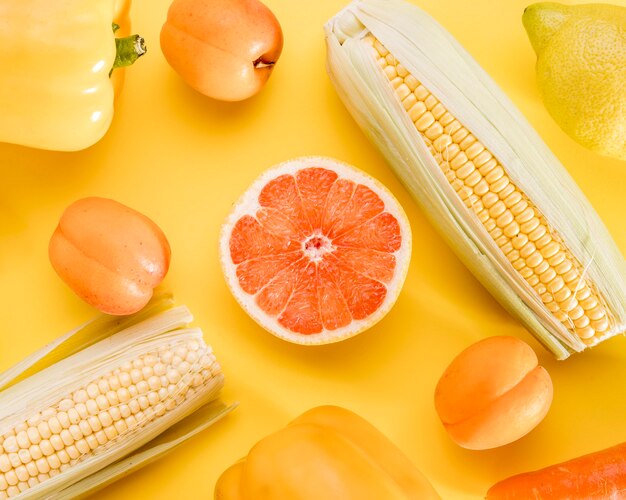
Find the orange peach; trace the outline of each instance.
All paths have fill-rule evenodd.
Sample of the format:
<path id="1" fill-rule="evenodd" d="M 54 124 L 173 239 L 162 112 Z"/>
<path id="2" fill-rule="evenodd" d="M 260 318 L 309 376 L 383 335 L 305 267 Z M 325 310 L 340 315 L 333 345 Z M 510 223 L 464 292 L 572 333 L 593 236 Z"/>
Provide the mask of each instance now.
<path id="1" fill-rule="evenodd" d="M 524 436 L 539 424 L 545 416 L 552 402 L 553 388 L 550 376 L 544 368 L 538 365 L 538 359 L 531 347 L 517 338 L 505 336 L 496 336 L 477 342 L 459 354 L 445 371 L 438 383 L 435 392 L 435 405 L 437 413 L 452 440 L 462 447 L 475 450 L 495 448 L 512 442 Z"/>
<path id="2" fill-rule="evenodd" d="M 110 199 L 91 197 L 76 201 L 65 210 L 49 243 L 49 258 L 56 272 L 80 298 L 105 313 L 117 315 L 131 314 L 143 308 L 152 296 L 154 288 L 160 284 L 168 271 L 170 259 L 170 247 L 162 231 L 152 220 L 132 209 Z"/>
<path id="3" fill-rule="evenodd" d="M 161 47 L 167 61 L 186 83 L 199 92 L 215 99 L 227 101 L 239 101 L 258 93 L 266 83 L 282 51 L 283 37 L 279 22 L 269 8 L 257 0 L 174 0 L 168 11 L 167 19 L 162 28 L 160 38 Z"/>

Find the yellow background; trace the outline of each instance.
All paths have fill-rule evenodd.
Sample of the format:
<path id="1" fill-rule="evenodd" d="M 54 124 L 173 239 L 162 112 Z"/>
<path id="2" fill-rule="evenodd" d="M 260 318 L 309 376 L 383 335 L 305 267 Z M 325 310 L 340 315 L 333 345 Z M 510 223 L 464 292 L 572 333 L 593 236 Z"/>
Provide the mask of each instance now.
<path id="1" fill-rule="evenodd" d="M 261 438 L 307 409 L 320 404 L 338 404 L 357 412 L 379 427 L 421 468 L 444 498 L 481 498 L 492 483 L 510 474 L 541 467 L 626 440 L 626 340 L 618 337 L 583 355 L 557 363 L 480 286 L 434 232 L 375 149 L 366 140 L 338 99 L 326 74 L 322 24 L 344 6 L 344 0 L 266 0 L 281 22 L 285 37 L 284 52 L 266 88 L 257 97 L 239 104 L 216 103 L 187 87 L 168 66 L 160 50 L 158 36 L 169 2 L 165 0 L 136 0 L 132 13 L 134 28 L 145 36 L 150 52 L 127 72 L 126 85 L 110 130 L 98 144 L 85 151 L 71 154 L 38 151 L 0 144 L 0 323 L 0 368 L 5 369 L 45 343 L 92 317 L 96 311 L 79 301 L 55 274 L 47 258 L 47 243 L 65 206 L 89 194 L 113 198 L 148 215 L 160 225 L 170 240 L 174 259 L 165 285 L 174 292 L 179 303 L 187 304 L 216 352 L 226 375 L 225 400 L 241 402 L 234 413 L 166 458 L 97 494 L 99 499 L 138 498 L 211 498 L 217 476 Z M 411 267 L 399 300 L 387 317 L 369 331 L 337 345 L 310 348 L 287 344 L 260 329 L 239 307 L 224 284 L 218 261 L 218 229 L 234 202 L 260 172 L 276 163 L 301 155 L 328 155 L 353 164 L 377 177 L 395 193 L 409 215 L 415 240 Z M 562 133 L 543 108 L 535 85 L 533 52 L 520 22 L 525 0 L 412 0 L 438 19 L 471 53 L 520 108 L 571 173 L 604 220 L 620 248 L 626 253 L 626 163 L 608 160 L 584 150 Z M 478 452 L 463 450 L 449 440 L 434 411 L 433 393 L 437 380 L 451 359 L 474 341 L 495 334 L 518 335 L 533 346 L 554 380 L 554 402 L 546 419 L 527 437 L 497 450 Z"/>

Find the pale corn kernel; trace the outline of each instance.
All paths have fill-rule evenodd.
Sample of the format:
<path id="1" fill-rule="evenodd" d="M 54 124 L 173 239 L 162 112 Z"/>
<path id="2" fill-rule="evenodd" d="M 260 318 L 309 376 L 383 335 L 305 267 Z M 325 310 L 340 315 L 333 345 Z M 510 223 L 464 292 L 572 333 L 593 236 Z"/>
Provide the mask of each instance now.
<path id="1" fill-rule="evenodd" d="M 114 426 L 118 434 L 122 434 L 126 432 L 128 429 L 128 427 L 124 419 L 118 419 L 120 420 L 115 421 Z"/>
<path id="2" fill-rule="evenodd" d="M 416 128 L 421 132 L 425 131 L 429 127 L 433 124 L 435 120 L 432 114 L 428 110 L 420 116 L 420 117 L 415 123 Z M 175 365 L 177 363 L 172 363 Z"/>
<path id="3" fill-rule="evenodd" d="M 108 400 L 105 395 L 101 394 L 99 395 L 98 395 L 96 399 L 96 403 L 100 411 L 105 410 L 109 408 L 110 404 Z"/>
<path id="4" fill-rule="evenodd" d="M 81 439 L 74 444 L 76 448 L 80 454 L 80 455 L 84 455 L 90 452 L 91 449 L 86 439 Z"/>
<path id="5" fill-rule="evenodd" d="M 593 321 L 591 322 L 602 319 L 605 315 L 605 313 L 603 309 L 599 304 L 595 307 L 587 311 L 587 316 Z"/>
<path id="6" fill-rule="evenodd" d="M 49 440 L 42 440 L 39 445 L 41 452 L 44 456 L 48 456 L 54 453 L 54 449 L 51 444 Z"/>
<path id="7" fill-rule="evenodd" d="M 58 407 L 60 411 L 66 412 L 71 408 L 74 406 L 74 401 L 68 398 L 64 398 L 59 404 Z"/>
<path id="8" fill-rule="evenodd" d="M 504 232 L 508 237 L 512 239 L 513 238 L 519 234 L 520 230 L 519 224 L 515 221 L 513 220 L 504 230 Z M 512 241 L 511 244 L 512 246 Z"/>
<path id="9" fill-rule="evenodd" d="M 60 437 L 62 441 L 65 446 L 69 446 L 73 444 L 75 440 L 69 430 L 65 429 L 61 432 Z"/>
<path id="10" fill-rule="evenodd" d="M 391 80 L 391 84 L 394 89 L 398 89 L 399 86 L 403 84 L 403 78 L 399 77 L 401 76 L 397 76 Z"/>
<path id="11" fill-rule="evenodd" d="M 497 200 L 495 204 L 492 205 L 489 209 L 489 213 L 491 217 L 495 219 L 496 218 L 505 213 L 506 209 L 506 207 L 502 201 L 501 200 Z"/>
<path id="12" fill-rule="evenodd" d="M 512 184 L 508 178 L 509 177 L 504 177 L 506 178 L 508 182 L 498 193 L 499 197 L 503 200 L 505 200 L 511 194 L 516 191 L 516 187 Z"/>
<path id="13" fill-rule="evenodd" d="M 32 457 L 29 451 L 30 450 L 24 449 L 20 449 L 17 454 L 21 463 L 26 464 L 32 461 Z"/>
<path id="14" fill-rule="evenodd" d="M 36 461 L 36 465 L 38 470 L 41 474 L 46 474 L 50 471 L 50 467 L 47 460 L 45 458 L 41 458 Z"/>
<path id="15" fill-rule="evenodd" d="M 506 193 L 502 195 L 502 192 L 511 186 L 508 177 L 503 176 L 491 185 L 491 189 L 494 193 L 498 193 L 501 199 L 506 199 Z"/>
<path id="16" fill-rule="evenodd" d="M 445 150 L 441 152 L 442 159 L 448 162 L 452 160 L 460 153 L 460 149 L 457 144 L 452 144 L 446 148 L 445 149 Z"/>
<path id="17" fill-rule="evenodd" d="M 548 258 L 554 255 L 559 251 L 559 244 L 553 241 L 552 242 L 548 244 L 543 248 L 540 250 L 544 258 Z"/>
<path id="18" fill-rule="evenodd" d="M 584 328 L 590 325 L 590 319 L 585 315 L 582 316 L 574 320 L 574 324 L 577 329 Z M 583 313 L 584 315 L 584 310 Z"/>
<path id="19" fill-rule="evenodd" d="M 404 109 L 408 111 L 411 107 L 417 103 L 417 99 L 413 93 L 410 93 L 409 95 L 402 100 L 402 104 L 404 108 Z"/>
<path id="20" fill-rule="evenodd" d="M 542 283 L 547 284 L 551 282 L 556 276 L 557 275 L 555 270 L 553 269 L 555 268 L 550 268 L 540 275 L 540 279 Z"/>
<path id="21" fill-rule="evenodd" d="M 489 190 L 489 186 L 487 182 L 483 179 L 481 179 L 474 187 L 474 191 L 478 196 L 482 196 L 486 194 Z"/>
<path id="22" fill-rule="evenodd" d="M 596 342 L 593 342 L 593 337 L 595 336 L 596 332 L 591 326 L 587 326 L 587 327 L 577 330 L 577 332 L 580 338 L 584 340 L 589 340 L 590 345 L 592 345 Z"/>
<path id="23" fill-rule="evenodd" d="M 9 460 L 13 468 L 17 467 L 22 464 L 18 454 L 19 453 L 10 453 L 8 454 Z"/>
<path id="24" fill-rule="evenodd" d="M 454 116 L 447 111 L 445 111 L 445 112 L 439 119 L 439 121 L 444 127 L 445 128 L 455 120 Z M 194 351 L 189 351 L 192 352 Z"/>
<path id="25" fill-rule="evenodd" d="M 64 449 L 57 452 L 57 456 L 62 464 L 66 464 L 70 462 L 70 457 L 66 449 Z"/>
<path id="26" fill-rule="evenodd" d="M 505 228 L 509 226 L 513 221 L 514 223 L 514 219 L 510 211 L 504 211 L 496 220 L 496 224 L 501 228 Z M 505 233 L 507 236 L 509 235 Z M 508 242 L 508 239 L 510 236 L 507 239 Z"/>
<path id="27" fill-rule="evenodd" d="M 540 249 L 541 249 L 553 241 L 553 239 L 551 235 L 550 234 L 546 234 L 534 242 L 536 243 L 535 244 L 539 250 Z"/>
<path id="28" fill-rule="evenodd" d="M 79 458 L 80 457 L 80 453 L 75 445 L 69 445 L 65 450 L 70 458 L 71 460 L 75 460 Z"/>
<path id="29" fill-rule="evenodd" d="M 529 221 L 534 217 L 535 213 L 534 214 L 534 209 L 531 207 L 529 207 L 523 211 L 515 216 L 515 218 L 520 224 L 520 225 Z"/>
<path id="30" fill-rule="evenodd" d="M 504 201 L 506 205 L 509 209 L 516 205 L 522 200 L 522 196 L 520 192 L 515 190 L 504 199 Z"/>
<path id="31" fill-rule="evenodd" d="M 47 459 L 49 465 L 51 470 L 59 469 L 61 465 L 61 463 L 59 458 L 56 453 L 55 454 L 48 456 Z"/>
<path id="32" fill-rule="evenodd" d="M 535 269 L 537 266 L 543 262 L 543 258 L 539 252 L 534 252 L 533 254 L 528 257 L 527 258 L 527 266 L 533 269 Z M 539 282 L 539 277 L 537 277 L 537 282 Z M 530 285 L 533 286 L 535 285 Z"/>
<path id="33" fill-rule="evenodd" d="M 390 65 L 386 65 L 388 66 L 385 66 L 384 71 L 387 77 L 391 80 L 395 77 L 397 76 L 397 72 L 394 66 Z"/>
<path id="34" fill-rule="evenodd" d="M 534 274 L 532 270 L 533 269 L 527 268 L 529 267 L 524 267 L 524 268 L 520 270 L 520 275 L 527 280 Z"/>
<path id="35" fill-rule="evenodd" d="M 465 184 L 470 187 L 474 188 L 482 179 L 482 177 L 478 171 L 474 170 L 471 174 L 464 179 Z"/>
<path id="36" fill-rule="evenodd" d="M 445 122 L 444 124 L 441 119 L 447 112 L 446 109 L 441 103 L 437 103 L 432 109 L 431 112 L 437 121 L 441 126 L 443 132 L 443 127 L 445 126 Z"/>
<path id="37" fill-rule="evenodd" d="M 471 146 L 476 143 L 476 139 L 472 134 L 468 133 L 468 135 L 461 141 L 460 141 L 459 145 L 463 151 L 465 151 L 469 159 L 469 154 L 466 150 Z"/>
<path id="38" fill-rule="evenodd" d="M 504 176 L 504 169 L 500 166 L 498 165 L 494 168 L 487 174 L 485 176 L 486 181 L 491 185 Z"/>
<path id="39" fill-rule="evenodd" d="M 100 411 L 97 404 L 95 399 L 91 399 L 86 402 L 86 408 L 89 415 L 94 416 Z"/>
<path id="40" fill-rule="evenodd" d="M 67 411 L 67 415 L 71 424 L 74 425 L 80 422 L 81 418 L 80 414 L 78 412 L 75 408 L 71 408 Z"/>
<path id="41" fill-rule="evenodd" d="M 467 157 L 471 160 L 473 160 L 486 149 L 484 147 L 479 141 L 476 141 L 465 150 Z"/>
<path id="42" fill-rule="evenodd" d="M 563 302 L 569 298 L 572 294 L 571 290 L 568 287 L 564 286 L 557 291 L 553 291 L 552 293 L 556 301 L 560 303 Z"/>
<path id="43" fill-rule="evenodd" d="M 6 481 L 8 485 L 12 486 L 16 485 L 19 481 L 16 474 L 14 470 L 5 473 L 4 476 Z"/>
<path id="44" fill-rule="evenodd" d="M 409 109 L 408 113 L 411 120 L 415 122 L 421 118 L 426 112 L 426 107 L 423 102 L 419 101 Z M 163 360 L 164 363 L 169 364 L 167 361 Z"/>
<path id="45" fill-rule="evenodd" d="M 88 417 L 89 413 L 88 413 L 86 405 L 83 403 L 78 403 L 74 408 L 82 420 Z"/>
<path id="46" fill-rule="evenodd" d="M 475 171 L 475 166 L 471 161 L 467 161 L 461 166 L 456 170 L 456 174 L 457 178 L 463 180 L 469 176 L 469 175 Z M 454 169 L 454 162 L 453 160 L 452 165 Z M 460 157 L 462 154 L 457 155 Z"/>
<path id="47" fill-rule="evenodd" d="M 452 137 L 455 143 L 461 143 L 469 133 L 468 130 L 463 127 L 462 127 L 453 134 L 452 133 Z"/>
<path id="48" fill-rule="evenodd" d="M 87 395 L 88 395 L 90 399 L 95 399 L 100 393 L 99 389 L 96 383 L 91 383 L 86 387 Z"/>
<path id="49" fill-rule="evenodd" d="M 413 76 L 409 75 L 405 77 L 404 81 L 411 91 L 413 92 L 418 88 L 420 84 L 418 80 Z"/>
<path id="50" fill-rule="evenodd" d="M 50 437 L 50 443 L 55 452 L 56 451 L 57 451 L 64 448 L 64 444 L 60 436 L 56 434 Z"/>
<path id="51" fill-rule="evenodd" d="M 521 200 L 511 207 L 510 208 L 513 214 L 517 216 L 518 215 L 525 211 L 528 207 L 528 203 L 526 200 L 522 199 Z"/>
<path id="52" fill-rule="evenodd" d="M 439 102 L 433 95 L 429 93 L 423 100 L 426 106 L 429 111 L 433 109 Z M 179 352 L 175 352 L 176 356 L 182 358 L 185 356 L 180 356 Z"/>
<path id="53" fill-rule="evenodd" d="M 35 478 L 38 476 L 39 472 L 34 462 L 33 463 L 32 461 L 25 465 L 25 466 L 29 475 L 31 478 Z"/>
<path id="54" fill-rule="evenodd" d="M 482 199 L 483 205 L 488 209 L 490 208 L 499 201 L 500 201 L 498 197 L 495 193 L 489 192 L 483 196 Z"/>
<path id="55" fill-rule="evenodd" d="M 424 132 L 424 136 L 430 140 L 433 141 L 442 135 L 443 131 L 443 129 L 441 125 L 436 121 Z"/>
<path id="56" fill-rule="evenodd" d="M 4 447 L 5 452 L 9 453 L 16 452 L 19 448 L 16 437 L 14 436 L 10 436 L 5 439 L 5 440 L 3 444 L 3 449 Z"/>
<path id="57" fill-rule="evenodd" d="M 96 443 L 93 449 L 95 449 L 99 446 L 102 446 L 106 444 L 108 440 L 107 436 L 103 429 L 101 430 L 96 432 L 92 435 L 88 437 L 94 439 Z M 92 444 L 91 444 L 88 439 L 88 444 L 89 442 L 91 448 Z"/>
<path id="58" fill-rule="evenodd" d="M 108 378 L 108 382 L 110 389 L 110 390 L 115 391 L 119 390 L 121 387 L 119 380 L 116 376 L 112 376 Z"/>

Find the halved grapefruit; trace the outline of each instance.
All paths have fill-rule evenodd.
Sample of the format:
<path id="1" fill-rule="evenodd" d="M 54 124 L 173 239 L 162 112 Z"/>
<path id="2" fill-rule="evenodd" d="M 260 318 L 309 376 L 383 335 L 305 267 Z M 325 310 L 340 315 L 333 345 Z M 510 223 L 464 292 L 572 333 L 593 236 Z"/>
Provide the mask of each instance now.
<path id="1" fill-rule="evenodd" d="M 285 340 L 301 344 L 321 344 L 339 341 L 355 335 L 372 326 L 388 312 L 396 300 L 404 281 L 410 260 L 411 246 L 410 226 L 403 210 L 391 193 L 380 183 L 360 170 L 330 158 L 306 157 L 283 163 L 263 173 L 241 197 L 223 226 L 220 243 L 221 261 L 226 280 L 235 298 L 249 315 L 268 331 Z"/>

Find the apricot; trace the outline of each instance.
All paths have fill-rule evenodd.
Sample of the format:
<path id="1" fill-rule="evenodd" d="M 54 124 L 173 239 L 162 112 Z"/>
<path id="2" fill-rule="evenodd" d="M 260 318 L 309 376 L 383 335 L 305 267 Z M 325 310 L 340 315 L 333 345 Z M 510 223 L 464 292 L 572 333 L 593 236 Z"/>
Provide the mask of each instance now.
<path id="1" fill-rule="evenodd" d="M 548 412 L 553 396 L 552 380 L 546 370 L 538 364 L 537 356 L 529 345 L 517 338 L 506 336 L 495 336 L 477 342 L 460 353 L 447 368 L 438 383 L 435 392 L 435 408 L 451 439 L 462 447 L 473 450 L 490 449 L 510 443 L 524 436 L 539 424 Z"/>
<path id="2" fill-rule="evenodd" d="M 144 307 L 153 295 L 153 289 L 161 283 L 168 271 L 171 253 L 169 243 L 160 228 L 146 216 L 113 200 L 95 197 L 89 197 L 74 202 L 63 213 L 49 243 L 49 257 L 53 267 L 62 280 L 82 299 L 102 312 L 115 315 L 125 315 L 134 313 Z"/>
<path id="3" fill-rule="evenodd" d="M 161 49 L 167 61 L 186 83 L 199 92 L 215 99 L 227 101 L 239 101 L 250 97 L 261 90 L 270 76 L 282 50 L 283 36 L 279 22 L 269 8 L 257 0 L 174 0 L 170 7 L 160 35 Z"/>

